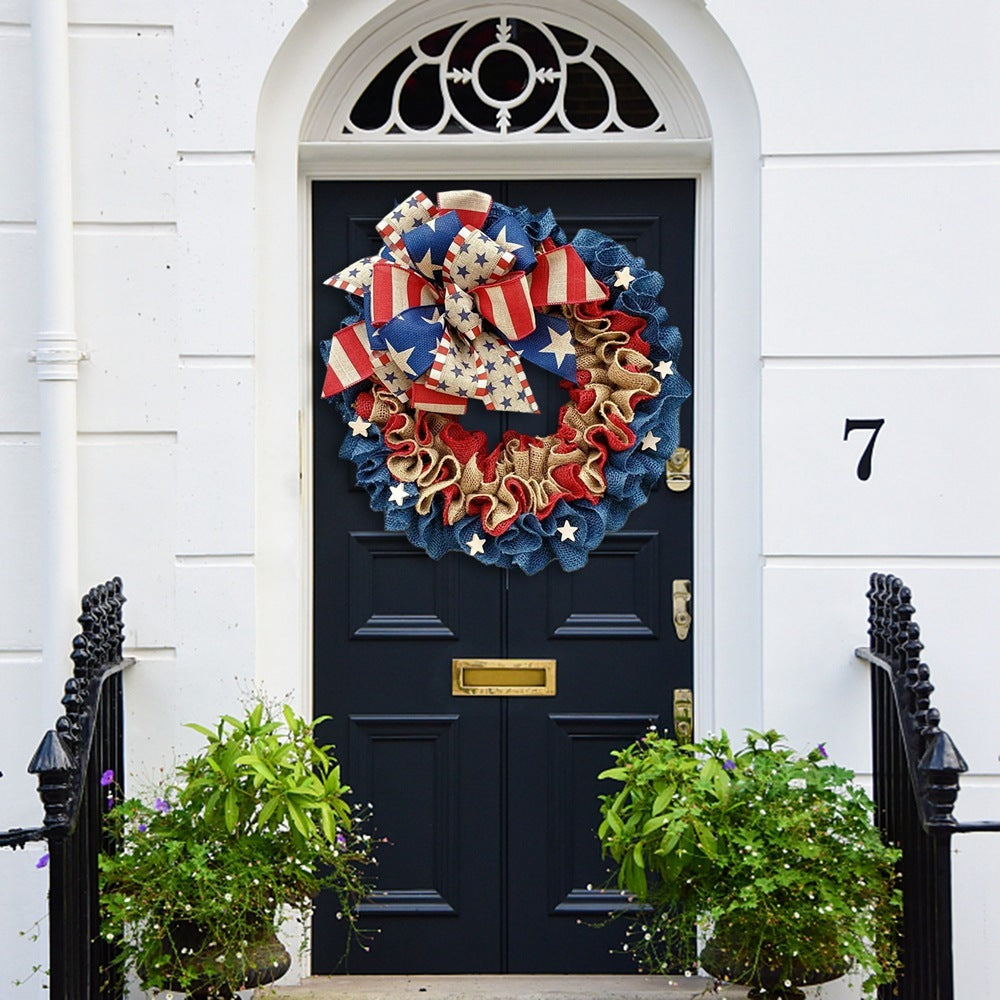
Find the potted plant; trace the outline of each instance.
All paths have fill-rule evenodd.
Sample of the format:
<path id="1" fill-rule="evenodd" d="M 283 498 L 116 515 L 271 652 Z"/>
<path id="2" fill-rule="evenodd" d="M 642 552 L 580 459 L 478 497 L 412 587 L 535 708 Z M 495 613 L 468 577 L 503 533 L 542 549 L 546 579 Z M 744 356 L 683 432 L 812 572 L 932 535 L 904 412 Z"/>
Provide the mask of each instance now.
<path id="1" fill-rule="evenodd" d="M 355 932 L 356 906 L 369 889 L 364 871 L 373 861 L 373 845 L 360 808 L 351 806 L 331 747 L 316 743 L 314 728 L 322 719 L 309 724 L 285 705 L 279 712 L 259 702 L 241 718 L 224 715 L 214 729 L 191 724 L 208 741 L 202 750 L 179 765 L 176 781 L 145 802 L 135 797 L 114 805 L 113 774 L 101 779 L 108 787 L 107 826 L 120 847 L 100 860 L 102 935 L 117 943 L 122 971 L 135 973 L 144 989 L 177 991 L 197 998 L 232 997 L 237 989 L 269 983 L 288 971 L 291 957 L 275 936 L 281 921 L 290 913 L 304 923 L 321 888 L 331 888 L 339 898 L 340 914 Z"/>
<path id="2" fill-rule="evenodd" d="M 893 982 L 897 966 L 897 924 L 902 905 L 894 868 L 900 852 L 884 844 L 872 821 L 873 804 L 848 770 L 831 764 L 822 744 L 803 756 L 795 753 L 777 732 L 748 731 L 744 747 L 734 752 L 726 734 L 683 745 L 652 730 L 637 742 L 612 754 L 616 765 L 599 776 L 620 783 L 621 788 L 601 798 L 600 838 L 603 854 L 617 864 L 617 884 L 640 904 L 628 914 L 627 948 L 645 972 L 696 971 L 699 964 L 717 978 L 754 987 L 750 995 L 772 999 L 804 996 L 798 987 L 858 973 L 867 996 L 880 984 Z"/>

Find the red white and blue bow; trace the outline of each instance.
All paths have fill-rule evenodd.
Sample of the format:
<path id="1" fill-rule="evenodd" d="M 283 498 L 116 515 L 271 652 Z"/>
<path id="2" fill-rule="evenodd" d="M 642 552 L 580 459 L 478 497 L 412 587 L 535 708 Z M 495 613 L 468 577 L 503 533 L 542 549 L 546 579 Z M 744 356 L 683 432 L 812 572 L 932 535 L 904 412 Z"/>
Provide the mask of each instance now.
<path id="1" fill-rule="evenodd" d="M 487 408 L 535 413 L 538 407 L 521 365 L 521 358 L 576 382 L 576 359 L 568 324 L 562 316 L 542 312 L 547 306 L 604 301 L 608 290 L 594 278 L 573 247 L 545 242 L 537 252 L 516 217 L 504 212 L 487 224 L 493 203 L 490 195 L 475 191 L 440 192 L 437 205 L 418 190 L 382 219 L 377 228 L 386 246 L 378 255 L 361 259 L 324 282 L 363 298 L 364 321 L 344 327 L 333 337 L 323 392 L 324 399 L 373 376 L 415 408 L 462 414 L 468 398 L 479 398 Z"/>

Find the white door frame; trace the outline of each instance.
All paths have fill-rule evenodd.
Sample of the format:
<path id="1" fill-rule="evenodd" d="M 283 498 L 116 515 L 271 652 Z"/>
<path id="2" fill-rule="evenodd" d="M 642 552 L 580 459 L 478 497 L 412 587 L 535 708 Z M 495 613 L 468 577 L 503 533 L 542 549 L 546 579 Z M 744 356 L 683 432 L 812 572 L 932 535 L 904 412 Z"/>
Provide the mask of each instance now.
<path id="1" fill-rule="evenodd" d="M 389 140 L 300 143 L 300 128 L 331 63 L 350 61 L 360 78 L 369 79 L 405 42 L 373 50 L 368 42 L 376 28 L 413 15 L 413 0 L 367 0 L 363 5 L 314 0 L 290 32 L 272 64 L 261 93 L 256 151 L 255 500 L 255 676 L 272 693 L 288 693 L 302 711 L 312 710 L 312 567 L 311 372 L 314 350 L 310 319 L 310 180 L 315 179 L 454 177 L 694 177 L 697 181 L 695 330 L 685 332 L 695 351 L 694 441 L 695 506 L 694 613 L 696 724 L 698 731 L 760 725 L 762 689 L 760 497 L 760 145 L 757 109 L 749 81 L 731 44 L 708 12 L 694 0 L 522 0 L 555 20 L 619 25 L 639 32 L 660 52 L 665 74 L 680 65 L 695 88 L 711 126 L 711 140 L 568 140 L 503 138 L 503 161 L 497 157 L 497 143 L 460 138 L 446 142 L 403 139 L 406 156 L 387 157 Z M 459 17 L 470 7 L 497 10 L 499 4 L 473 0 L 454 13 Z M 436 12 L 446 5 L 430 0 L 419 9 Z"/>

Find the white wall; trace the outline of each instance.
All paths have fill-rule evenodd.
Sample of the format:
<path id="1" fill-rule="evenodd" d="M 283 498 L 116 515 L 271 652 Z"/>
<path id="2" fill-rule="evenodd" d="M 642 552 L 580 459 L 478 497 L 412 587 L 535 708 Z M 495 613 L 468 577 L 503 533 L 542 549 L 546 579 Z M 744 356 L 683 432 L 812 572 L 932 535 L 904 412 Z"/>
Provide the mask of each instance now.
<path id="1" fill-rule="evenodd" d="M 1000 535 L 993 512 L 1000 482 L 989 434 L 997 422 L 997 225 L 1000 221 L 999 8 L 990 0 L 951 5 L 893 0 L 824 4 L 787 0 L 710 0 L 705 17 L 716 17 L 742 59 L 759 102 L 762 146 L 762 276 L 764 719 L 804 746 L 824 739 L 841 762 L 866 770 L 867 683 L 851 651 L 864 640 L 866 578 L 872 568 L 897 572 L 913 589 L 944 722 L 973 768 L 956 810 L 962 819 L 1000 814 L 999 743 L 982 719 L 1000 687 L 987 655 L 999 639 Z M 127 584 L 127 647 L 140 661 L 127 680 L 130 757 L 141 779 L 189 745 L 179 724 L 229 709 L 254 676 L 254 481 L 268 470 L 254 469 L 254 291 L 269 275 L 254 273 L 254 173 L 257 100 L 275 52 L 305 7 L 304 0 L 71 0 L 78 336 L 89 355 L 80 372 L 82 585 L 120 573 Z M 0 612 L 0 680 L 13 724 L 0 729 L 0 826 L 34 824 L 38 802 L 22 764 L 54 716 L 59 692 L 38 689 L 40 612 L 36 383 L 28 357 L 35 335 L 34 206 L 30 27 L 28 0 L 0 0 L 0 348 L 0 545 L 5 570 Z M 1000 997 L 1000 963 L 989 937 L 998 921 L 1000 838 L 978 836 L 955 843 L 957 996 Z M 0 996 L 32 963 L 30 943 L 15 934 L 42 914 L 31 851 L 0 853 L 0 877 L 14 889 L 0 926 Z M 865 435 L 842 439 L 846 418 L 885 417 L 867 483 L 854 475 Z M 17 996 L 43 995 L 37 978 Z"/>
<path id="2" fill-rule="evenodd" d="M 1000 74 L 995 56 L 1000 39 L 1000 8 L 987 0 L 943 7 L 930 1 L 820 4 L 786 0 L 711 0 L 709 6 L 743 57 L 760 104 L 762 131 L 762 264 L 764 635 L 764 718 L 803 746 L 824 739 L 840 762 L 867 771 L 867 674 L 850 653 L 865 641 L 867 575 L 872 569 L 897 573 L 912 589 L 943 722 L 971 765 L 955 812 L 961 820 L 1000 816 L 1000 739 L 988 716 L 1000 699 L 1000 682 L 989 658 L 1000 637 L 1000 537 L 995 514 L 1000 482 L 991 434 L 1000 416 L 1000 356 L 996 234 L 1000 217 Z M 957 837 L 954 869 L 956 997 L 1000 997 L 1000 960 L 989 938 L 1000 917 L 1000 836 Z M 843 442 L 845 419 L 884 418 L 866 483 L 854 471 L 869 434 L 857 430 Z"/>
<path id="3" fill-rule="evenodd" d="M 184 721 L 209 721 L 233 706 L 254 677 L 253 410 L 253 147 L 258 94 L 276 48 L 305 5 L 298 1 L 247 4 L 161 0 L 70 0 L 70 49 L 73 117 L 77 332 L 88 357 L 80 369 L 81 588 L 118 573 L 126 582 L 126 650 L 139 660 L 126 680 L 129 756 L 138 789 L 193 745 Z M 6 707 L 0 739 L 0 827 L 38 825 L 41 808 L 25 766 L 41 734 L 55 722 L 61 690 L 40 688 L 40 550 L 37 387 L 29 357 L 35 334 L 34 214 L 30 8 L 28 0 L 0 0 L 0 133 L 5 137 L 0 172 L 0 541 L 5 574 L 0 613 L 0 684 Z M 0 877 L 7 887 L 0 922 L 0 997 L 12 995 L 12 982 L 47 960 L 44 937 L 36 944 L 18 934 L 45 913 L 46 873 L 33 867 L 42 847 L 0 854 Z M 16 990 L 17 997 L 45 996 L 43 975 Z"/>

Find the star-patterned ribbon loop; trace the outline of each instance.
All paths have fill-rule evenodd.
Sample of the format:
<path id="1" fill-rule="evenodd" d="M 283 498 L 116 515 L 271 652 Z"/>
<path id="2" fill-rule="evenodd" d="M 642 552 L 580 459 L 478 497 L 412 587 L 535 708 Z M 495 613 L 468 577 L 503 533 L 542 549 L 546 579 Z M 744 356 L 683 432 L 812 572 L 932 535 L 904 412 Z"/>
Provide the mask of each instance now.
<path id="1" fill-rule="evenodd" d="M 523 226 L 510 211 L 495 212 L 491 197 L 481 191 L 442 191 L 436 204 L 418 190 L 381 220 L 376 227 L 386 246 L 381 254 L 363 258 L 329 278 L 326 283 L 363 298 L 364 323 L 353 323 L 335 334 L 324 396 L 335 394 L 367 378 L 390 374 L 399 383 L 386 387 L 396 394 L 408 390 L 414 407 L 451 413 L 468 398 L 480 398 L 488 408 L 516 411 L 538 411 L 522 366 L 521 358 L 576 382 L 575 348 L 565 319 L 542 311 L 549 306 L 605 301 L 608 293 L 571 246 L 553 247 L 550 240 L 537 252 Z M 438 398 L 443 395 L 455 398 L 446 405 Z"/>

